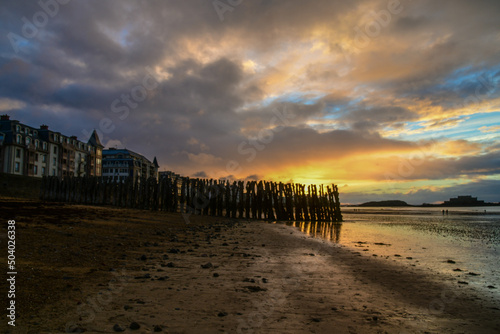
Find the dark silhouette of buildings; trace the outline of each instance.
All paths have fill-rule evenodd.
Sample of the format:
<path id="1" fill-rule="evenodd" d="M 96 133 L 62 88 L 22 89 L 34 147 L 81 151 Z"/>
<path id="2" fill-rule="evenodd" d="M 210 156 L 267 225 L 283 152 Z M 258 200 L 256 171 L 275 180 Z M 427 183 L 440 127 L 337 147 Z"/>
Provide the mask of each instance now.
<path id="1" fill-rule="evenodd" d="M 450 198 L 450 200 L 444 202 L 442 206 L 481 206 L 486 204 L 483 200 L 477 200 L 477 197 L 473 197 L 469 195 L 465 195 L 467 196 L 459 196 L 456 198 Z"/>

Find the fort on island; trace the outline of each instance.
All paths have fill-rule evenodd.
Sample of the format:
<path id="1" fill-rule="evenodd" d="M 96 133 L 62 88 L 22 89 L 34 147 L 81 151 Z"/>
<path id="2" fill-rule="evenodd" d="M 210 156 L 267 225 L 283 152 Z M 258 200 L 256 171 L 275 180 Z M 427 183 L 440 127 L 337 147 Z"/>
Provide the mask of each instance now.
<path id="1" fill-rule="evenodd" d="M 459 196 L 455 198 L 451 198 L 443 203 L 443 206 L 481 206 L 487 204 L 482 200 L 478 200 L 477 197 L 473 197 L 469 195 L 465 195 L 467 196 Z"/>

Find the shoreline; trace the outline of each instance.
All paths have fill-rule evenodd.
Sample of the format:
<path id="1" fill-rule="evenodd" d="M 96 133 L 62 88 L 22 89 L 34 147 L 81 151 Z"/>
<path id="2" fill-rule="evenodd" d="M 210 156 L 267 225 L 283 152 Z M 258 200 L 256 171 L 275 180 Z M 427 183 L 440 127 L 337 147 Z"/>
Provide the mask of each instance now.
<path id="1" fill-rule="evenodd" d="M 26 272 L 29 267 L 40 270 L 39 274 L 26 281 L 27 285 L 57 289 L 60 294 L 46 301 L 45 306 L 23 311 L 18 320 L 19 332 L 45 333 L 63 332 L 65 328 L 77 331 L 114 333 L 118 326 L 127 332 L 150 333 L 156 330 L 169 333 L 253 333 L 258 332 L 301 333 L 325 332 L 354 333 L 380 332 L 395 333 L 456 333 L 494 333 L 500 331 L 499 303 L 487 300 L 471 286 L 463 286 L 443 275 L 435 275 L 423 268 L 406 266 L 382 259 L 363 256 L 355 249 L 307 236 L 294 227 L 255 221 L 214 219 L 210 217 L 194 217 L 192 224 L 184 225 L 180 215 L 156 213 L 135 210 L 43 203 L 34 201 L 31 214 L 54 210 L 61 213 L 59 221 L 52 221 L 47 217 L 33 217 L 31 222 L 22 223 L 30 213 L 29 207 L 18 218 L 25 235 L 44 233 L 49 241 L 52 235 L 62 241 L 56 248 L 64 248 L 71 253 L 79 249 L 81 254 L 65 263 L 56 261 L 48 264 L 47 272 L 42 270 L 40 261 L 53 252 L 43 240 L 31 240 L 39 254 L 30 259 L 28 252 L 21 247 L 19 257 L 25 262 L 20 272 Z M 70 248 L 75 239 L 81 240 L 88 248 Z M 76 258 L 89 258 L 92 253 L 96 258 L 83 263 L 70 263 Z M 74 210 L 78 217 L 63 214 L 65 210 Z M 86 239 L 88 231 L 95 231 L 96 235 Z M 30 241 L 19 235 L 19 243 Z M 132 324 L 139 325 L 139 330 L 129 329 Z M 83 268 L 78 273 L 73 267 Z M 44 275 L 52 279 L 45 282 Z"/>

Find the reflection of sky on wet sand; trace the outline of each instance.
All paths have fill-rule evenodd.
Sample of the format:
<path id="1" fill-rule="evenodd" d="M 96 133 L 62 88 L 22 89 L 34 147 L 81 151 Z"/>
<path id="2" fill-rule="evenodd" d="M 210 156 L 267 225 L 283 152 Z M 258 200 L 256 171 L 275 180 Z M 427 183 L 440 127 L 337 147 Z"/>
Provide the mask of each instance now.
<path id="1" fill-rule="evenodd" d="M 500 253 L 500 215 L 454 215 L 444 216 L 431 212 L 427 214 L 414 214 L 401 212 L 401 214 L 366 214 L 344 213 L 345 222 L 341 225 L 337 224 L 317 222 L 287 222 L 286 224 L 297 228 L 304 233 L 310 236 L 330 241 L 356 250 L 362 255 L 377 258 L 383 258 L 389 261 L 403 265 L 414 266 L 445 274 L 451 280 L 466 282 L 484 291 L 488 291 L 496 298 L 500 297 L 500 269 L 497 264 Z M 455 263 L 448 263 L 450 259 Z M 494 289 L 487 286 L 494 286 Z"/>

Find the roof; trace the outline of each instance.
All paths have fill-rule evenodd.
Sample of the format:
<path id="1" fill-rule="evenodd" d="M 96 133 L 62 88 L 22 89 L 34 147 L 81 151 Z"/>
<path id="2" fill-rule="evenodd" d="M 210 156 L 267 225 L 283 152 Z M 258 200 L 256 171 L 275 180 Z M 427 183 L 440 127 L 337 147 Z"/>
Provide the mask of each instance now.
<path id="1" fill-rule="evenodd" d="M 97 147 L 104 148 L 104 147 L 101 143 L 98 135 L 95 129 L 94 130 L 91 136 L 88 141 L 88 143 L 92 145 Z"/>
<path id="2" fill-rule="evenodd" d="M 124 149 L 108 148 L 110 149 L 103 150 L 102 154 L 104 159 L 106 156 L 120 154 L 127 154 L 137 158 L 142 159 L 150 163 L 151 163 L 151 161 L 142 155 L 138 153 L 132 151 L 125 148 Z"/>

